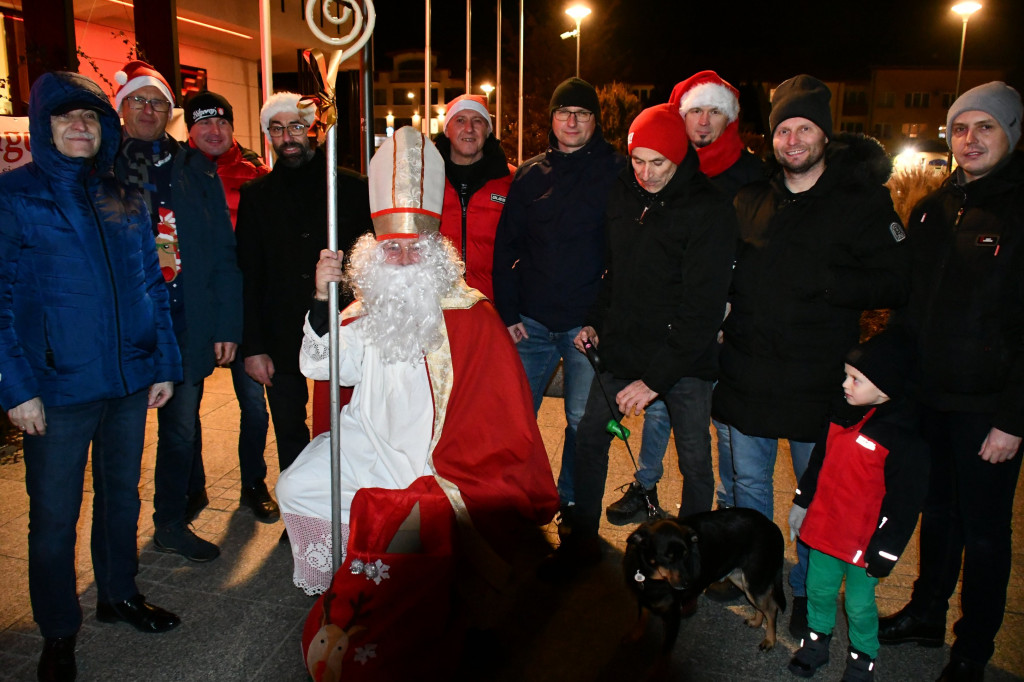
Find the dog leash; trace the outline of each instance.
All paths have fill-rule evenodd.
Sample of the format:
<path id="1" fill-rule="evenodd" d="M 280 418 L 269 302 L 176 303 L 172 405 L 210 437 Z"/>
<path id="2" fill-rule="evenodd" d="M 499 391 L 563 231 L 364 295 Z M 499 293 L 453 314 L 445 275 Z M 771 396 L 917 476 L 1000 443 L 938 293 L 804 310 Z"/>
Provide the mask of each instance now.
<path id="1" fill-rule="evenodd" d="M 601 379 L 601 370 L 600 361 L 595 348 L 590 341 L 586 339 L 583 343 L 586 356 L 595 372 L 595 377 L 612 415 L 616 413 L 617 408 L 613 403 Z M 632 452 L 628 439 L 631 433 L 629 429 L 613 417 L 606 423 L 605 430 L 614 437 L 621 439 L 624 443 L 635 470 L 639 474 L 639 469 L 636 458 Z M 651 501 L 646 488 L 641 487 L 647 508 L 648 520 L 660 518 L 657 509 Z"/>

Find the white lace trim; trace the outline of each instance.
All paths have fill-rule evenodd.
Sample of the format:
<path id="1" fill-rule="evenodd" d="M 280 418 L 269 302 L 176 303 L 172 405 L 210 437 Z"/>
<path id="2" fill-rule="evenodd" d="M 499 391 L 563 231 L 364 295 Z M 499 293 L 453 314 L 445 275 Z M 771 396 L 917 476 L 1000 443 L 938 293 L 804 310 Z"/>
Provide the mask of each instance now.
<path id="1" fill-rule="evenodd" d="M 331 521 L 318 518 L 286 513 L 282 515 L 286 526 L 291 546 L 294 566 L 293 571 L 293 583 L 308 595 L 313 596 L 325 593 L 330 585 L 333 576 L 332 543 Z M 341 527 L 342 545 L 342 564 L 349 535 L 349 526 L 343 523 Z"/>

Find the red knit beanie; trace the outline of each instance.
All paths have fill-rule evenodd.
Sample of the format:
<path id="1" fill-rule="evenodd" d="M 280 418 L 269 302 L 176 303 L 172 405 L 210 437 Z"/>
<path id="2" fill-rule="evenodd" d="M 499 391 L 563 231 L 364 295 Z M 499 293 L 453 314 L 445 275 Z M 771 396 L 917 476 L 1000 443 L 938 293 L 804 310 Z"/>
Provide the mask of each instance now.
<path id="1" fill-rule="evenodd" d="M 667 103 L 653 106 L 642 111 L 634 120 L 630 127 L 628 137 L 628 149 L 630 153 L 637 147 L 649 148 L 659 153 L 677 166 L 685 158 L 689 144 L 685 123 L 679 114 L 677 107 Z"/>

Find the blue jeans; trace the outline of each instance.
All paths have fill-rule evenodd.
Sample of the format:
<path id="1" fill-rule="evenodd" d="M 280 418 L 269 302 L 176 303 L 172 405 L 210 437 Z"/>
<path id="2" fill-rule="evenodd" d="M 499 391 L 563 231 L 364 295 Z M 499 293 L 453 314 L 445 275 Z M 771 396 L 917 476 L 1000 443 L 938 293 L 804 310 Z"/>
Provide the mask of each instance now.
<path id="1" fill-rule="evenodd" d="M 238 357 L 230 366 L 233 386 L 240 410 L 240 428 L 238 446 L 240 477 L 243 486 L 250 487 L 265 480 L 267 470 L 264 457 L 269 420 L 263 385 L 248 376 L 244 368 L 244 358 Z"/>
<path id="2" fill-rule="evenodd" d="M 714 477 L 711 459 L 709 428 L 712 382 L 693 378 L 683 378 L 661 397 L 666 406 L 673 430 L 680 469 L 685 478 L 679 516 L 684 516 L 711 509 L 714 496 Z M 603 507 L 602 503 L 608 467 L 608 453 L 612 437 L 605 428 L 609 419 L 620 419 L 622 415 L 618 408 L 611 412 L 601 385 L 614 403 L 614 395 L 627 386 L 633 380 L 615 378 L 609 373 L 601 373 L 600 382 L 595 377 L 588 399 L 585 413 L 578 429 L 575 489 L 576 497 L 573 532 L 583 535 L 597 535 Z"/>
<path id="3" fill-rule="evenodd" d="M 594 374 L 592 367 L 586 357 L 575 348 L 572 342 L 582 327 L 578 327 L 562 332 L 551 332 L 541 323 L 524 316 L 520 317 L 529 337 L 518 342 L 516 347 L 524 367 L 533 397 L 535 412 L 539 410 L 545 389 L 557 366 L 559 359 L 563 360 L 564 386 L 564 407 L 567 424 L 557 487 L 561 504 L 565 505 L 575 502 L 574 485 L 574 468 L 577 427 L 583 415 Z"/>
<path id="4" fill-rule="evenodd" d="M 199 411 L 205 381 L 201 380 L 197 383 L 184 382 L 175 385 L 173 397 L 158 411 L 158 438 L 154 479 L 154 525 L 158 528 L 185 521 L 188 494 L 196 492 L 205 486 L 205 476 L 201 474 L 202 435 Z"/>
<path id="5" fill-rule="evenodd" d="M 137 528 L 140 506 L 138 490 L 145 429 L 148 393 L 147 389 L 125 397 L 62 407 L 46 406 L 46 435 L 24 437 L 25 481 L 30 500 L 29 521 L 29 586 L 33 615 L 44 638 L 66 637 L 78 632 L 83 616 L 77 597 L 75 564 L 76 528 L 82 504 L 84 478 L 90 442 L 92 446 L 92 471 L 94 491 L 91 552 L 99 602 L 114 602 L 130 599 L 138 593 L 134 578 L 137 573 Z"/>
<path id="6" fill-rule="evenodd" d="M 735 506 L 758 510 L 769 519 L 774 519 L 774 494 L 773 477 L 778 448 L 778 439 L 747 436 L 734 427 L 729 426 L 732 458 Z M 795 596 L 806 596 L 805 588 L 808 553 L 808 547 L 798 540 L 797 545 L 798 564 L 791 570 L 789 578 Z M 796 478 L 798 483 L 806 469 L 815 443 L 789 440 L 791 457 Z"/>
<path id="7" fill-rule="evenodd" d="M 727 425 L 712 418 L 712 424 L 716 430 L 720 485 L 716 488 L 717 508 L 727 508 L 736 506 L 734 491 L 735 485 L 733 471 L 734 470 L 730 430 Z"/>

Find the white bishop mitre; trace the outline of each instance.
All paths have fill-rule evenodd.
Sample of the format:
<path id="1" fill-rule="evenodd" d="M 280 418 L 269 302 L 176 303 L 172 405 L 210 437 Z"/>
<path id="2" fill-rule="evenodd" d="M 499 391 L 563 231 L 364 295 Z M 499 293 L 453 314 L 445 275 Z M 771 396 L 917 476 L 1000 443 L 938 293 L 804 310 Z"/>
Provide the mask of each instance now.
<path id="1" fill-rule="evenodd" d="M 415 237 L 422 234 L 436 233 L 439 229 L 444 193 L 445 171 L 443 158 L 429 139 L 412 126 L 404 126 L 384 142 L 371 159 L 369 166 L 369 196 L 371 216 L 377 240 Z"/>

